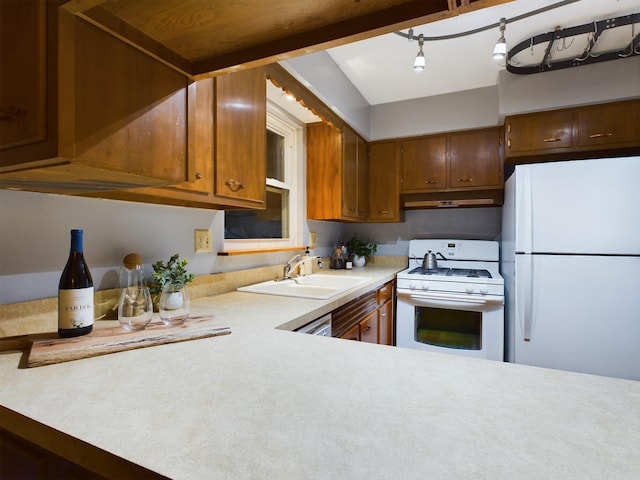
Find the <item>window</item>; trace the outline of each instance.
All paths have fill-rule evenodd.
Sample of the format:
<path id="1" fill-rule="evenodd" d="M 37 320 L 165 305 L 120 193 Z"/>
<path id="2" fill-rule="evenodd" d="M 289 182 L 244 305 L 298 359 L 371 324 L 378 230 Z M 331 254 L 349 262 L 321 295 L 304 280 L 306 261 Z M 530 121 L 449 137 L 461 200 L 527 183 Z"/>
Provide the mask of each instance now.
<path id="1" fill-rule="evenodd" d="M 267 159 L 266 210 L 225 210 L 225 250 L 282 247 L 299 245 L 302 240 L 302 193 L 304 189 L 302 162 L 302 142 L 303 126 L 292 121 L 275 106 L 268 104 L 267 121 Z"/>

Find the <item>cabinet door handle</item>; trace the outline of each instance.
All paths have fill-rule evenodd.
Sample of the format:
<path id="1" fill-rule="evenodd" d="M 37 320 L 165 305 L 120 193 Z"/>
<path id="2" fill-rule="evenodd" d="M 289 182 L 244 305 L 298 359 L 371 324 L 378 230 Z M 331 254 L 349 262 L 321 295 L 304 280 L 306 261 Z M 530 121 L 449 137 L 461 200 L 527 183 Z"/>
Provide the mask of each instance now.
<path id="1" fill-rule="evenodd" d="M 458 178 L 457 181 L 460 182 L 471 182 L 474 180 L 471 178 L 463 177 L 465 178 Z"/>
<path id="2" fill-rule="evenodd" d="M 547 143 L 551 143 L 560 141 L 561 139 L 557 137 L 551 137 L 543 139 L 543 142 Z"/>
<path id="3" fill-rule="evenodd" d="M 369 331 L 370 329 L 371 331 L 371 326 L 367 325 L 363 330 L 363 333 L 365 333 Z"/>
<path id="4" fill-rule="evenodd" d="M 597 133 L 589 135 L 589 138 L 593 139 L 598 138 L 614 136 L 613 135 L 612 133 Z"/>
<path id="5" fill-rule="evenodd" d="M 203 178 L 203 174 L 199 172 L 196 172 L 195 174 L 195 178 L 198 180 Z"/>
<path id="6" fill-rule="evenodd" d="M 17 106 L 10 106 L 4 107 L 0 106 L 0 121 L 9 121 L 18 119 L 22 115 L 26 114 L 26 110 Z"/>
<path id="7" fill-rule="evenodd" d="M 380 316 L 382 317 L 386 317 L 386 312 L 384 311 L 380 311 Z"/>
<path id="8" fill-rule="evenodd" d="M 237 191 L 246 187 L 245 186 L 241 181 L 230 179 L 225 182 L 225 185 L 229 186 L 232 191 Z"/>
<path id="9" fill-rule="evenodd" d="M 425 180 L 424 184 L 436 184 L 441 183 L 437 180 Z"/>

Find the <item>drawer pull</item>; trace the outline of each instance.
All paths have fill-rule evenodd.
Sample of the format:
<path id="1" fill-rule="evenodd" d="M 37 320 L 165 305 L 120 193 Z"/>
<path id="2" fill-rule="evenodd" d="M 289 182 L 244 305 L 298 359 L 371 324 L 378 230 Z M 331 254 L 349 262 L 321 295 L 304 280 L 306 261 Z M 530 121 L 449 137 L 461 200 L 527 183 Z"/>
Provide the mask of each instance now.
<path id="1" fill-rule="evenodd" d="M 457 181 L 460 182 L 472 182 L 473 180 L 472 178 L 468 178 L 464 177 L 466 178 L 458 178 Z"/>
<path id="2" fill-rule="evenodd" d="M 433 184 L 437 184 L 440 182 L 437 180 L 425 180 L 425 182 L 423 183 L 431 185 Z"/>
<path id="3" fill-rule="evenodd" d="M 597 133 L 589 135 L 589 138 L 594 139 L 598 138 L 614 136 L 613 135 L 612 133 Z"/>
<path id="4" fill-rule="evenodd" d="M 548 143 L 558 142 L 562 140 L 561 139 L 557 137 L 549 137 L 551 138 L 547 138 L 543 139 L 543 142 Z"/>
<path id="5" fill-rule="evenodd" d="M 387 210 L 378 210 L 376 213 L 380 215 L 389 215 L 390 212 Z"/>
<path id="6" fill-rule="evenodd" d="M 236 180 L 230 179 L 225 182 L 225 185 L 229 186 L 231 190 L 235 192 L 240 190 L 244 188 L 246 186 L 241 182 Z"/>

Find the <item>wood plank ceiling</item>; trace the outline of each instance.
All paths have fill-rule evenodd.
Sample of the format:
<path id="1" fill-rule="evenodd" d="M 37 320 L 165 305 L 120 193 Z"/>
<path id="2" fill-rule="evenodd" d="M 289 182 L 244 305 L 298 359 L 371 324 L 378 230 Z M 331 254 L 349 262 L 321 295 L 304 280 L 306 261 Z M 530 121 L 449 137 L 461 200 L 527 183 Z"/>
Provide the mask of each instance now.
<path id="1" fill-rule="evenodd" d="M 72 0 L 59 0 L 62 7 L 108 31 L 194 78 L 199 78 L 270 63 L 421 24 L 432 22 L 474 10 L 508 2 L 513 0 Z"/>

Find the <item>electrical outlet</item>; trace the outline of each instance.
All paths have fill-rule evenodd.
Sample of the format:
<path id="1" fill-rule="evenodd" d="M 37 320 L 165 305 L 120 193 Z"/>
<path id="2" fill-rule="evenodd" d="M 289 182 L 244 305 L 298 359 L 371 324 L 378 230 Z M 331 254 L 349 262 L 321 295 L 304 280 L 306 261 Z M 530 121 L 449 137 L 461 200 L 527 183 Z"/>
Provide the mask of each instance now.
<path id="1" fill-rule="evenodd" d="M 316 232 L 311 231 L 310 233 L 309 231 L 309 243 L 310 243 L 309 247 L 310 249 L 314 249 L 316 244 Z"/>
<path id="2" fill-rule="evenodd" d="M 213 251 L 212 244 L 211 231 L 207 229 L 195 229 L 194 231 L 195 249 L 195 253 L 205 253 Z"/>

